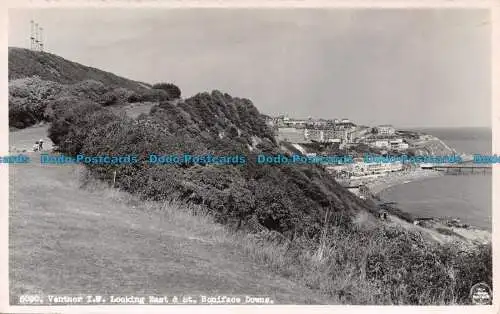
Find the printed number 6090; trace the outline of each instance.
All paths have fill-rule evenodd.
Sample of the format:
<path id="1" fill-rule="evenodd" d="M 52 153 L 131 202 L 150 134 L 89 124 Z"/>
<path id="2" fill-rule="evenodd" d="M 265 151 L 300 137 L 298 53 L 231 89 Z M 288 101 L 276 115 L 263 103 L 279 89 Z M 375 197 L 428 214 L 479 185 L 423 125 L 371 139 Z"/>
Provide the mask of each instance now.
<path id="1" fill-rule="evenodd" d="M 21 295 L 19 298 L 19 303 L 22 304 L 28 304 L 37 303 L 41 303 L 41 299 L 39 295 Z"/>

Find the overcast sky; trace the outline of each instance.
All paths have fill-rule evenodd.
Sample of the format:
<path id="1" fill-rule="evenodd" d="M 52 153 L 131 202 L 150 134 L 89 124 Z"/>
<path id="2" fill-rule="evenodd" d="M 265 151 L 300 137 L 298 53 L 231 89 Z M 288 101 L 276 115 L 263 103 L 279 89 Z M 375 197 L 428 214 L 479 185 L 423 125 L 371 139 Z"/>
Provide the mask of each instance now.
<path id="1" fill-rule="evenodd" d="M 72 9 L 45 9 L 40 10 L 11 10 L 9 16 L 9 46 L 29 47 L 30 19 L 35 19 L 44 29 L 46 50 L 73 61 L 105 70 L 128 78 L 153 83 L 161 81 L 173 82 L 181 88 L 184 97 L 200 92 L 217 89 L 235 96 L 249 98 L 265 114 L 287 113 L 295 117 L 349 118 L 357 123 L 370 125 L 385 124 L 408 127 L 491 126 L 490 77 L 490 20 L 488 11 L 448 9 L 391 10 L 305 9 Z"/>

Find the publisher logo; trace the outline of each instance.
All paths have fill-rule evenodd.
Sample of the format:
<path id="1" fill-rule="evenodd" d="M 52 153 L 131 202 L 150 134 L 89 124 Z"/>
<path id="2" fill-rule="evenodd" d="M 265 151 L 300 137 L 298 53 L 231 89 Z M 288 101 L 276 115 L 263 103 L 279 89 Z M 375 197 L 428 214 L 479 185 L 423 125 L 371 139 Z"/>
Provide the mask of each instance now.
<path id="1" fill-rule="evenodd" d="M 477 305 L 488 305 L 492 304 L 492 300 L 491 291 L 490 287 L 485 283 L 481 282 L 481 283 L 476 284 L 471 288 L 470 293 L 470 297 L 472 304 Z"/>

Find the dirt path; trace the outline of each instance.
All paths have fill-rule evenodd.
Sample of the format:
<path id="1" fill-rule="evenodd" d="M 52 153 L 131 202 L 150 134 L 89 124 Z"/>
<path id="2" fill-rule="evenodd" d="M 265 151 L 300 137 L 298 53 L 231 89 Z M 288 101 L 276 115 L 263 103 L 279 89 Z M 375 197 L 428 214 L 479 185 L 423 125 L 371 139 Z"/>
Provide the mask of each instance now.
<path id="1" fill-rule="evenodd" d="M 41 139 L 45 140 L 44 141 L 44 150 L 51 151 L 53 143 L 51 141 L 47 136 L 48 125 L 41 125 L 28 128 L 22 130 L 14 131 L 9 133 L 9 149 L 12 154 L 26 150 L 26 152 L 32 152 L 32 148 L 35 142 Z"/>
<path id="2" fill-rule="evenodd" d="M 197 237 L 174 222 L 162 219 L 159 213 L 154 214 L 138 210 L 130 205 L 114 201 L 108 197 L 79 188 L 74 174 L 75 166 L 40 165 L 37 153 L 30 153 L 32 163 L 10 166 L 10 204 L 9 219 L 10 276 L 11 294 L 31 293 L 104 294 L 146 294 L 169 295 L 176 294 L 201 295 L 270 295 L 278 303 L 325 303 L 322 299 L 314 295 L 307 289 L 272 274 L 265 268 L 249 261 L 235 246 L 209 243 Z M 19 141 L 10 143 L 20 147 L 28 138 L 40 138 L 39 133 L 43 128 L 15 132 L 11 137 Z"/>

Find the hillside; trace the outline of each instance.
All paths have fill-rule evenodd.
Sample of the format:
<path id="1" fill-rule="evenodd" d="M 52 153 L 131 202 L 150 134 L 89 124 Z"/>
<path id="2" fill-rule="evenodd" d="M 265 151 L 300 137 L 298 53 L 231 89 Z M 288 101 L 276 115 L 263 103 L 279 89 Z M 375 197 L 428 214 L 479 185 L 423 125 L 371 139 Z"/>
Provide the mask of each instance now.
<path id="1" fill-rule="evenodd" d="M 438 138 L 434 137 L 430 138 L 417 143 L 414 143 L 415 147 L 415 155 L 429 155 L 440 156 L 453 155 L 457 153 L 454 149 L 451 148 Z"/>
<path id="2" fill-rule="evenodd" d="M 85 66 L 65 59 L 53 54 L 9 47 L 9 127 L 20 129 L 42 122 L 51 122 L 54 117 L 54 107 L 61 103 L 71 103 L 83 101 L 89 101 L 105 106 L 119 107 L 133 103 L 144 102 L 155 102 L 179 98 L 180 94 L 174 96 L 166 90 L 140 82 L 133 81 L 101 70 Z"/>
<path id="3" fill-rule="evenodd" d="M 9 169 L 10 175 L 10 284 L 10 295 L 31 294 L 92 294 L 96 295 L 120 293 L 124 294 L 181 295 L 217 294 L 224 295 L 269 295 L 278 303 L 288 304 L 299 303 L 329 303 L 304 287 L 278 275 L 274 275 L 264 266 L 250 260 L 241 247 L 242 243 L 232 237 L 219 225 L 214 224 L 206 217 L 192 217 L 180 206 L 138 202 L 125 193 L 114 191 L 98 184 L 92 189 L 81 189 L 79 180 L 81 165 L 41 165 L 35 161 L 40 155 L 36 153 L 29 153 L 34 162 L 27 165 L 14 165 Z M 11 144 L 19 148 L 28 146 L 30 138 L 45 138 L 46 127 L 22 130 L 11 134 Z"/>
<path id="4" fill-rule="evenodd" d="M 302 164 L 260 164 L 256 162 L 258 154 L 274 155 L 285 154 L 292 149 L 276 142 L 274 135 L 252 101 L 215 90 L 184 98 L 136 92 L 123 87 L 110 87 L 98 80 L 79 77 L 82 81 L 67 83 L 50 82 L 37 72 L 35 76 L 10 80 L 9 99 L 9 115 L 25 127 L 39 121 L 49 121 L 47 133 L 59 152 L 69 157 L 86 156 L 81 165 L 40 165 L 37 160 L 29 164 L 12 166 L 10 230 L 11 288 L 18 293 L 46 292 L 56 286 L 58 292 L 71 293 L 74 289 L 115 293 L 146 293 L 145 282 L 154 293 L 189 293 L 233 294 L 243 292 L 279 295 L 279 299 L 296 303 L 321 302 L 310 290 L 327 298 L 326 303 L 363 304 L 467 304 L 471 285 L 481 281 L 491 284 L 491 244 L 465 249 L 453 243 L 440 244 L 425 238 L 417 228 L 402 228 L 400 223 L 391 223 L 377 218 L 375 205 L 360 199 L 345 189 L 321 166 Z M 149 111 L 133 107 L 134 115 L 126 115 L 115 102 L 136 102 L 148 100 Z M 128 156 L 131 161 L 124 163 L 98 163 L 99 156 Z M 181 162 L 151 163 L 151 154 L 171 159 L 179 158 Z M 34 137 L 31 128 L 17 132 Z M 82 176 L 71 176 L 71 170 L 78 170 Z M 18 141 L 22 147 L 30 139 Z M 270 231 L 256 233 L 256 228 Z"/>
<path id="5" fill-rule="evenodd" d="M 266 126 L 264 118 L 250 100 L 236 97 L 217 91 L 201 93 L 189 98 L 173 101 L 156 94 L 135 93 L 139 83 L 121 78 L 112 74 L 71 62 L 55 55 L 11 47 L 9 51 L 10 72 L 9 107 L 10 125 L 21 128 L 43 121 L 51 122 L 50 136 L 63 153 L 71 155 L 82 153 L 93 155 L 138 154 L 144 162 L 147 153 L 214 155 L 226 154 L 247 156 L 251 160 L 245 165 L 193 165 L 171 166 L 146 164 L 139 166 L 121 165 L 117 166 L 93 165 L 90 170 L 97 178 L 106 179 L 116 170 L 119 174 L 116 185 L 124 190 L 137 194 L 146 199 L 178 198 L 193 203 L 204 204 L 223 222 L 240 224 L 255 214 L 264 225 L 271 229 L 286 233 L 291 237 L 295 234 L 318 235 L 327 212 L 334 213 L 328 219 L 339 224 L 348 224 L 350 215 L 358 211 L 375 211 L 372 207 L 345 190 L 321 167 L 308 165 L 292 166 L 256 165 L 255 160 L 258 153 L 275 154 L 284 153 L 275 141 L 273 131 Z M 116 110 L 108 110 L 103 107 L 130 103 L 137 100 L 162 102 L 153 106 L 151 112 L 144 111 L 134 119 L 126 119 Z M 170 180 L 170 186 L 157 185 L 164 180 Z"/>
<path id="6" fill-rule="evenodd" d="M 9 64 L 9 81 L 27 77 L 38 76 L 43 80 L 50 81 L 62 84 L 74 84 L 86 80 L 93 80 L 98 81 L 109 87 L 119 87 L 128 89 L 134 91 L 141 91 L 150 87 L 149 84 L 138 82 L 121 77 L 109 72 L 104 71 L 67 60 L 59 56 L 46 52 L 33 51 L 25 48 L 9 47 L 9 54 L 8 58 Z"/>
<path id="7" fill-rule="evenodd" d="M 61 108 L 62 112 L 49 129 L 49 135 L 63 153 L 70 155 L 83 154 L 91 156 L 112 155 L 133 155 L 138 157 L 138 164 L 106 165 L 87 165 L 96 178 L 107 180 L 117 171 L 116 186 L 124 190 L 139 195 L 145 199 L 159 200 L 178 199 L 191 203 L 202 204 L 221 222 L 238 228 L 254 215 L 266 227 L 284 234 L 291 239 L 295 236 L 304 235 L 316 238 L 325 223 L 349 228 L 351 215 L 359 211 L 376 211 L 372 206 L 341 187 L 322 167 L 314 165 L 269 165 L 256 163 L 258 154 L 276 155 L 284 153 L 275 141 L 273 134 L 256 108 L 250 100 L 231 96 L 218 91 L 202 93 L 178 102 L 166 101 L 152 107 L 150 114 L 142 114 L 136 119 L 116 115 L 105 108 L 90 104 L 81 104 L 72 108 Z M 149 154 L 181 156 L 187 154 L 194 156 L 243 156 L 247 161 L 242 164 L 216 164 L 206 161 L 189 162 L 176 164 L 157 164 L 149 162 Z"/>
<path id="8" fill-rule="evenodd" d="M 117 171 L 116 186 L 145 199 L 156 200 L 179 199 L 193 204 L 203 204 L 219 222 L 240 228 L 253 216 L 266 227 L 284 234 L 289 239 L 303 235 L 316 239 L 326 223 L 349 228 L 351 215 L 359 211 L 376 211 L 373 207 L 342 188 L 322 167 L 311 165 L 256 165 L 256 156 L 263 153 L 273 155 L 284 153 L 275 141 L 273 131 L 266 126 L 264 118 L 250 100 L 231 96 L 218 91 L 200 93 L 189 98 L 170 101 L 169 95 L 161 95 L 162 90 L 154 89 L 137 92 L 139 83 L 69 61 L 55 55 L 11 47 L 9 51 L 9 122 L 11 126 L 22 128 L 44 121 L 51 123 L 49 135 L 63 153 L 69 155 L 83 154 L 95 156 L 106 155 L 138 155 L 141 163 L 136 165 L 89 165 L 90 172 L 98 179 L 106 180 Z M 243 165 L 218 165 L 201 163 L 180 165 L 151 164 L 146 162 L 149 153 L 166 154 L 218 155 L 245 156 L 249 161 Z M 134 120 L 106 107 L 138 101 L 158 101 L 149 113 L 145 110 Z"/>

